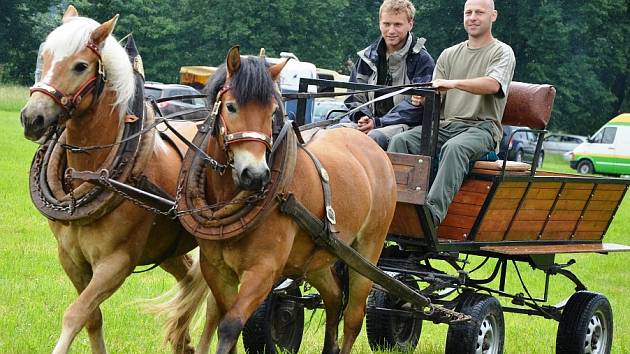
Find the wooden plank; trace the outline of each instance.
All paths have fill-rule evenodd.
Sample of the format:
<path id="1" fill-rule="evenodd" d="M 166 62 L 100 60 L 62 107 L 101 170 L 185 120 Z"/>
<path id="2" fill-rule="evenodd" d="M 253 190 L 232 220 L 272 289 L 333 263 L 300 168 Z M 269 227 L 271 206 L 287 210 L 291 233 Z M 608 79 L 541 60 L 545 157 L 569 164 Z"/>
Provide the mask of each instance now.
<path id="1" fill-rule="evenodd" d="M 627 185 L 625 184 L 611 184 L 599 183 L 597 189 L 598 191 L 602 190 L 613 191 L 623 191 L 625 190 Z"/>
<path id="2" fill-rule="evenodd" d="M 591 190 L 569 189 L 565 189 L 560 197 L 564 200 L 587 200 L 591 194 Z"/>
<path id="3" fill-rule="evenodd" d="M 558 241 L 565 240 L 569 240 L 571 237 L 573 230 L 565 231 L 550 231 L 546 228 L 542 235 L 541 240 L 547 241 L 551 240 Z"/>
<path id="4" fill-rule="evenodd" d="M 463 216 L 459 215 L 450 215 L 448 213 L 445 219 L 439 227 L 446 226 L 450 226 L 469 230 L 465 233 L 469 233 L 475 223 L 476 217 Z"/>
<path id="5" fill-rule="evenodd" d="M 488 231 L 492 232 L 497 231 L 505 231 L 508 229 L 511 219 L 511 218 L 502 219 L 492 218 L 486 214 L 486 216 L 480 225 L 479 230 L 484 232 Z"/>
<path id="6" fill-rule="evenodd" d="M 557 209 L 553 211 L 551 215 L 550 220 L 555 221 L 575 221 L 579 219 L 581 214 L 581 211 L 577 210 L 559 210 Z"/>
<path id="7" fill-rule="evenodd" d="M 396 206 L 394 217 L 389 229 L 389 233 L 416 238 L 424 238 L 419 216 L 418 216 L 415 205 L 407 203 L 398 202 Z"/>
<path id="8" fill-rule="evenodd" d="M 546 210 L 550 210 L 554 202 L 554 200 L 542 200 L 530 199 L 526 199 L 523 203 L 521 209 L 529 209 L 538 210 L 542 209 Z"/>
<path id="9" fill-rule="evenodd" d="M 549 211 L 547 210 L 520 210 L 517 214 L 515 218 L 515 220 L 522 221 L 542 221 L 546 220 L 548 215 L 549 215 Z"/>
<path id="10" fill-rule="evenodd" d="M 567 232 L 572 233 L 575 228 L 577 221 L 578 220 L 573 220 L 575 221 L 549 221 L 545 227 L 545 231 L 556 232 Z"/>
<path id="11" fill-rule="evenodd" d="M 588 210 L 584 213 L 583 217 L 583 221 L 604 221 L 608 222 L 613 216 L 614 211 L 613 210 L 605 211 L 598 211 Z"/>
<path id="12" fill-rule="evenodd" d="M 431 157 L 394 153 L 387 153 L 389 157 L 394 169 L 397 185 L 397 198 L 399 202 L 421 205 L 425 203 L 426 194 L 428 190 L 428 183 L 430 172 L 430 167 Z"/>
<path id="13" fill-rule="evenodd" d="M 584 221 L 579 224 L 579 225 L 576 231 L 576 234 L 583 231 L 586 232 L 591 232 L 589 231 L 598 232 L 603 232 L 609 223 L 607 221 L 603 222 L 595 221 Z"/>
<path id="14" fill-rule="evenodd" d="M 529 188 L 544 189 L 551 189 L 558 190 L 561 188 L 562 184 L 561 182 L 553 182 L 541 181 L 534 179 L 532 185 L 533 186 Z"/>
<path id="15" fill-rule="evenodd" d="M 521 245 L 499 246 L 487 246 L 481 247 L 481 250 L 491 252 L 508 255 L 558 254 L 569 253 L 591 253 L 614 252 L 625 252 L 630 251 L 630 246 L 608 243 L 581 244 L 577 243 L 575 244 L 551 245 Z"/>
<path id="16" fill-rule="evenodd" d="M 494 198 L 515 199 L 521 199 L 526 189 L 525 187 L 513 188 L 509 188 L 501 186 L 495 191 Z"/>
<path id="17" fill-rule="evenodd" d="M 480 192 L 484 190 L 485 190 L 489 191 L 491 187 L 492 183 L 491 181 L 480 180 L 472 178 L 467 178 L 469 179 L 465 179 L 460 189 L 461 190 L 476 192 Z"/>
<path id="18" fill-rule="evenodd" d="M 624 191 L 612 191 L 602 190 L 598 188 L 593 195 L 592 200 L 596 200 L 613 201 L 617 202 L 618 201 L 622 198 Z"/>
<path id="19" fill-rule="evenodd" d="M 549 188 L 530 188 L 530 189 L 527 196 L 528 199 L 533 199 L 546 200 L 551 199 L 553 200 L 557 198 L 560 188 L 555 189 Z"/>
<path id="20" fill-rule="evenodd" d="M 603 235 L 603 231 L 579 231 L 581 232 L 576 232 L 576 233 L 572 239 L 575 240 L 582 240 L 597 241 L 601 240 Z"/>
<path id="21" fill-rule="evenodd" d="M 556 205 L 556 210 L 577 210 L 581 211 L 583 210 L 586 203 L 586 200 L 559 200 Z"/>
<path id="22" fill-rule="evenodd" d="M 587 190 L 591 191 L 593 189 L 594 185 L 593 183 L 583 183 L 575 182 L 573 183 L 566 183 L 565 188 L 565 189 L 578 190 Z"/>
<path id="23" fill-rule="evenodd" d="M 511 241 L 534 241 L 538 239 L 539 232 L 537 231 L 518 231 L 510 230 L 506 237 L 506 240 Z M 542 227 L 542 224 L 539 229 L 539 231 Z"/>
<path id="24" fill-rule="evenodd" d="M 609 201 L 591 201 L 588 206 L 587 211 L 607 211 L 616 209 L 617 205 L 617 203 L 612 203 Z"/>
<path id="25" fill-rule="evenodd" d="M 488 210 L 516 210 L 520 202 L 520 199 L 505 199 L 493 198 L 489 205 Z"/>
<path id="26" fill-rule="evenodd" d="M 438 237 L 446 239 L 462 241 L 466 239 L 469 233 L 469 229 L 465 229 L 449 226 L 440 225 L 437 230 Z"/>
<path id="27" fill-rule="evenodd" d="M 479 206 L 483 205 L 485 201 L 488 194 L 487 193 L 479 193 L 467 191 L 460 191 L 454 196 L 453 202 L 463 203 L 466 204 L 479 205 Z"/>
<path id="28" fill-rule="evenodd" d="M 490 231 L 480 231 L 476 234 L 475 241 L 478 242 L 488 242 L 501 241 L 503 240 L 504 232 Z"/>
<path id="29" fill-rule="evenodd" d="M 480 211 L 482 206 L 478 205 L 467 204 L 454 202 L 450 205 L 446 216 L 452 215 L 469 216 L 476 217 Z"/>
<path id="30" fill-rule="evenodd" d="M 538 234 L 542 229 L 544 222 L 542 221 L 514 221 L 510 230 L 510 234 L 512 231 L 517 232 L 523 231 L 526 232 L 535 232 L 537 237 Z"/>

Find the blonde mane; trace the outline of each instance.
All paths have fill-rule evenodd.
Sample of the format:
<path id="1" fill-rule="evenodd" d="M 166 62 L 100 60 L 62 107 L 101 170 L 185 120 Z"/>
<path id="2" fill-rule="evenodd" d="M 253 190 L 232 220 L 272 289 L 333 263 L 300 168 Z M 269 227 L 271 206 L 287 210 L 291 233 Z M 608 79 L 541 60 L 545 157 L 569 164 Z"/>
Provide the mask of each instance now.
<path id="1" fill-rule="evenodd" d="M 135 92 L 135 82 L 132 68 L 126 52 L 113 36 L 109 36 L 106 40 L 102 53 L 103 68 L 109 85 L 104 89 L 111 89 L 117 94 L 113 109 L 118 107 L 121 117 L 125 115 L 128 105 L 132 104 Z M 49 50 L 52 55 L 53 65 L 64 58 L 71 55 L 85 47 L 88 42 L 91 32 L 101 24 L 91 19 L 83 17 L 75 17 L 70 19 L 65 23 L 51 32 L 46 39 L 43 49 L 45 51 Z"/>

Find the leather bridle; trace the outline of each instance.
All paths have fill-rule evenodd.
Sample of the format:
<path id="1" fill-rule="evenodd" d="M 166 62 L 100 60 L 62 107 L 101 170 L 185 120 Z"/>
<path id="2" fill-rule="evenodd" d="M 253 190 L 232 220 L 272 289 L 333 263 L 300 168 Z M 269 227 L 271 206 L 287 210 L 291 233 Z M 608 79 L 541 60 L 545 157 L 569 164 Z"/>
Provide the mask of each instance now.
<path id="1" fill-rule="evenodd" d="M 224 149 L 227 151 L 229 149 L 229 145 L 242 142 L 249 141 L 258 142 L 264 144 L 266 147 L 267 151 L 272 151 L 273 139 L 265 134 L 260 132 L 250 131 L 244 131 L 232 133 L 229 132 L 228 127 L 222 114 L 219 112 L 221 104 L 221 98 L 223 94 L 231 89 L 231 85 L 227 84 L 219 90 L 213 109 L 213 115 L 218 116 L 222 125 L 216 131 L 220 140 L 223 140 Z"/>
<path id="2" fill-rule="evenodd" d="M 98 58 L 98 67 L 96 75 L 92 77 L 80 86 L 76 93 L 72 94 L 67 94 L 46 82 L 40 81 L 30 88 L 30 93 L 31 95 L 36 92 L 40 92 L 50 97 L 63 109 L 66 114 L 67 118 L 70 118 L 85 96 L 89 95 L 90 93 L 94 93 L 93 103 L 95 102 L 102 92 L 105 81 L 105 74 L 103 69 L 102 60 L 100 49 L 94 42 L 89 41 L 86 47 L 90 49 Z"/>

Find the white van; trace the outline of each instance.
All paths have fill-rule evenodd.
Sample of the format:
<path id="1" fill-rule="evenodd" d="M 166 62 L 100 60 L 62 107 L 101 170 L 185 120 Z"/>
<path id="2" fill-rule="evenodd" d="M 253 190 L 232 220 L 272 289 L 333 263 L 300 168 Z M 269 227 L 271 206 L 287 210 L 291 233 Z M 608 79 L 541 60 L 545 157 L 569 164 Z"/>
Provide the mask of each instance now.
<path id="1" fill-rule="evenodd" d="M 597 173 L 617 176 L 624 175 L 630 175 L 630 113 L 624 113 L 609 121 L 585 142 L 576 147 L 572 152 L 570 164 L 572 168 L 583 174 Z"/>

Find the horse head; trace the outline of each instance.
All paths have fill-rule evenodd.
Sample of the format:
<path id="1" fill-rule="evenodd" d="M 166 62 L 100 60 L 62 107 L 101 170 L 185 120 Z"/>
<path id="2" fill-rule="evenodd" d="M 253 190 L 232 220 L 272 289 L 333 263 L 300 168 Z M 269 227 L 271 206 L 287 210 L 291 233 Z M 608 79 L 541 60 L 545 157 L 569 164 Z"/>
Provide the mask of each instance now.
<path id="1" fill-rule="evenodd" d="M 49 34 L 41 49 L 42 75 L 31 89 L 31 95 L 21 112 L 21 120 L 25 137 L 31 140 L 41 142 L 53 131 L 59 127 L 63 127 L 68 120 L 83 116 L 101 99 L 105 86 L 105 66 L 113 73 L 113 82 L 108 82 L 109 86 L 125 89 L 129 94 L 118 94 L 115 105 L 127 104 L 133 96 L 133 79 L 132 70 L 123 48 L 110 36 L 117 22 L 118 15 L 101 24 L 91 19 L 79 17 L 75 8 L 70 4 L 63 17 L 62 24 Z M 123 77 L 127 78 L 121 83 Z"/>
<path id="2" fill-rule="evenodd" d="M 254 191 L 262 189 L 270 179 L 270 170 L 266 160 L 267 152 L 271 150 L 272 140 L 272 124 L 274 115 L 279 108 L 275 98 L 276 86 L 274 82 L 278 77 L 285 64 L 286 60 L 267 68 L 263 58 L 248 57 L 241 58 L 238 47 L 234 47 L 229 50 L 226 61 L 226 75 L 224 83 L 216 95 L 216 102 L 220 101 L 218 129 L 219 141 L 233 164 L 233 178 L 236 185 L 242 189 Z"/>

